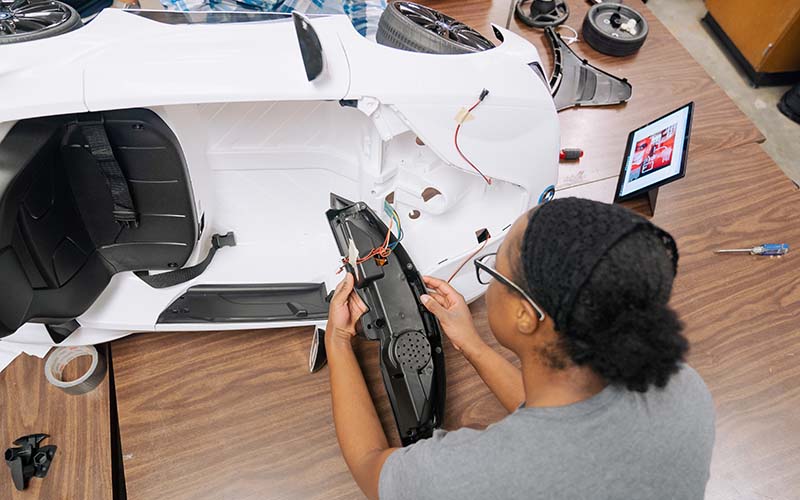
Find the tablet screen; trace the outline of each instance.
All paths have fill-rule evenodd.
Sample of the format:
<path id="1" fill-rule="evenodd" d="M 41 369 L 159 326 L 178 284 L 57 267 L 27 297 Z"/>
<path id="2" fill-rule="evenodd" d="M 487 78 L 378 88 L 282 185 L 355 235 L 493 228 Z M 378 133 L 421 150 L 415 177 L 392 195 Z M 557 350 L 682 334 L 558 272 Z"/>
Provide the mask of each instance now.
<path id="1" fill-rule="evenodd" d="M 617 201 L 640 194 L 651 188 L 662 185 L 684 176 L 693 105 L 690 103 L 636 130 L 629 135 L 622 171 L 618 184 L 616 195 Z"/>

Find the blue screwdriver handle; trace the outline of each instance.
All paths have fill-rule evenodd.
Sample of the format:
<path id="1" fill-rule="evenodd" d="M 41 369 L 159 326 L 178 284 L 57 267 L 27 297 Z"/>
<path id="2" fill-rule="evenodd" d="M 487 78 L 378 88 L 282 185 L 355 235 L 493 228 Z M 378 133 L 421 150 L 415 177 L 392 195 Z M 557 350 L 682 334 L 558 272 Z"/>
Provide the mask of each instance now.
<path id="1" fill-rule="evenodd" d="M 788 253 L 789 249 L 789 245 L 784 243 L 785 244 L 763 244 L 754 248 L 753 253 L 757 255 L 768 256 L 779 256 Z"/>

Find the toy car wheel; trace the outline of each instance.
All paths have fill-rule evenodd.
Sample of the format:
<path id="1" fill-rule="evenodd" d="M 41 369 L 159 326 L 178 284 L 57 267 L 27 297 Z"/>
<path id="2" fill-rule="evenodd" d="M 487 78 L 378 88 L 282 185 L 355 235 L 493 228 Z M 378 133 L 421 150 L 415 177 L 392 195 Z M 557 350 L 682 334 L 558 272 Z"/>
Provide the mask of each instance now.
<path id="1" fill-rule="evenodd" d="M 436 10 L 412 2 L 398 1 L 390 4 L 380 18 L 376 39 L 380 44 L 400 49 L 416 52 L 439 54 L 459 54 L 477 52 L 493 48 L 494 44 L 472 28 Z"/>
<path id="2" fill-rule="evenodd" d="M 603 2 L 590 8 L 583 22 L 582 33 L 583 39 L 594 49 L 605 54 L 615 56 L 626 56 L 634 53 L 639 50 L 646 40 L 649 31 L 646 20 L 636 11 L 630 7 L 620 4 Z"/>
<path id="3" fill-rule="evenodd" d="M 23 42 L 47 38 L 68 32 L 82 25 L 81 17 L 71 6 L 55 0 L 0 0 L 0 45 Z"/>

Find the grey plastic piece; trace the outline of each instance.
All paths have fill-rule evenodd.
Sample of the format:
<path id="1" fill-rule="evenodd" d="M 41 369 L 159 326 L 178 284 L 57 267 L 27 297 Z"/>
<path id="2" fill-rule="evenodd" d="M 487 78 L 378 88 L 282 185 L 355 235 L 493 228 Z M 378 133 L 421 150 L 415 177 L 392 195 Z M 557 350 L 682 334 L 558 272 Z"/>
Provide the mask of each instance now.
<path id="1" fill-rule="evenodd" d="M 628 81 L 605 72 L 593 66 L 585 59 L 581 59 L 563 40 L 553 29 L 548 27 L 545 32 L 553 50 L 554 60 L 554 70 L 550 80 L 551 93 L 558 111 L 576 106 L 599 106 L 620 104 L 628 101 L 632 94 L 632 87 Z"/>
<path id="2" fill-rule="evenodd" d="M 179 297 L 162 312 L 158 319 L 159 324 L 180 323 L 260 322 L 303 320 L 323 320 L 327 318 L 328 306 L 325 300 L 327 294 L 325 283 L 285 283 L 279 284 L 244 285 L 200 285 L 192 287 L 183 295 Z"/>

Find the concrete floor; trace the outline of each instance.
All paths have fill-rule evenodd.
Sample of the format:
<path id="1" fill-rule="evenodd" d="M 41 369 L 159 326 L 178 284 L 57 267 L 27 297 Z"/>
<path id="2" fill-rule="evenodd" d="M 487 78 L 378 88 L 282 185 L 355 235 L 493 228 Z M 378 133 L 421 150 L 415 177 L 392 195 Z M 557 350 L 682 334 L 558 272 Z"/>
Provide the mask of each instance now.
<path id="1" fill-rule="evenodd" d="M 702 0 L 651 0 L 646 4 L 656 16 L 672 33 L 739 107 L 755 124 L 766 138 L 763 148 L 782 169 L 796 184 L 800 184 L 800 125 L 790 120 L 778 111 L 776 105 L 782 95 L 790 87 L 763 87 L 756 89 L 751 87 L 745 75 L 700 20 L 705 14 L 706 10 Z"/>

